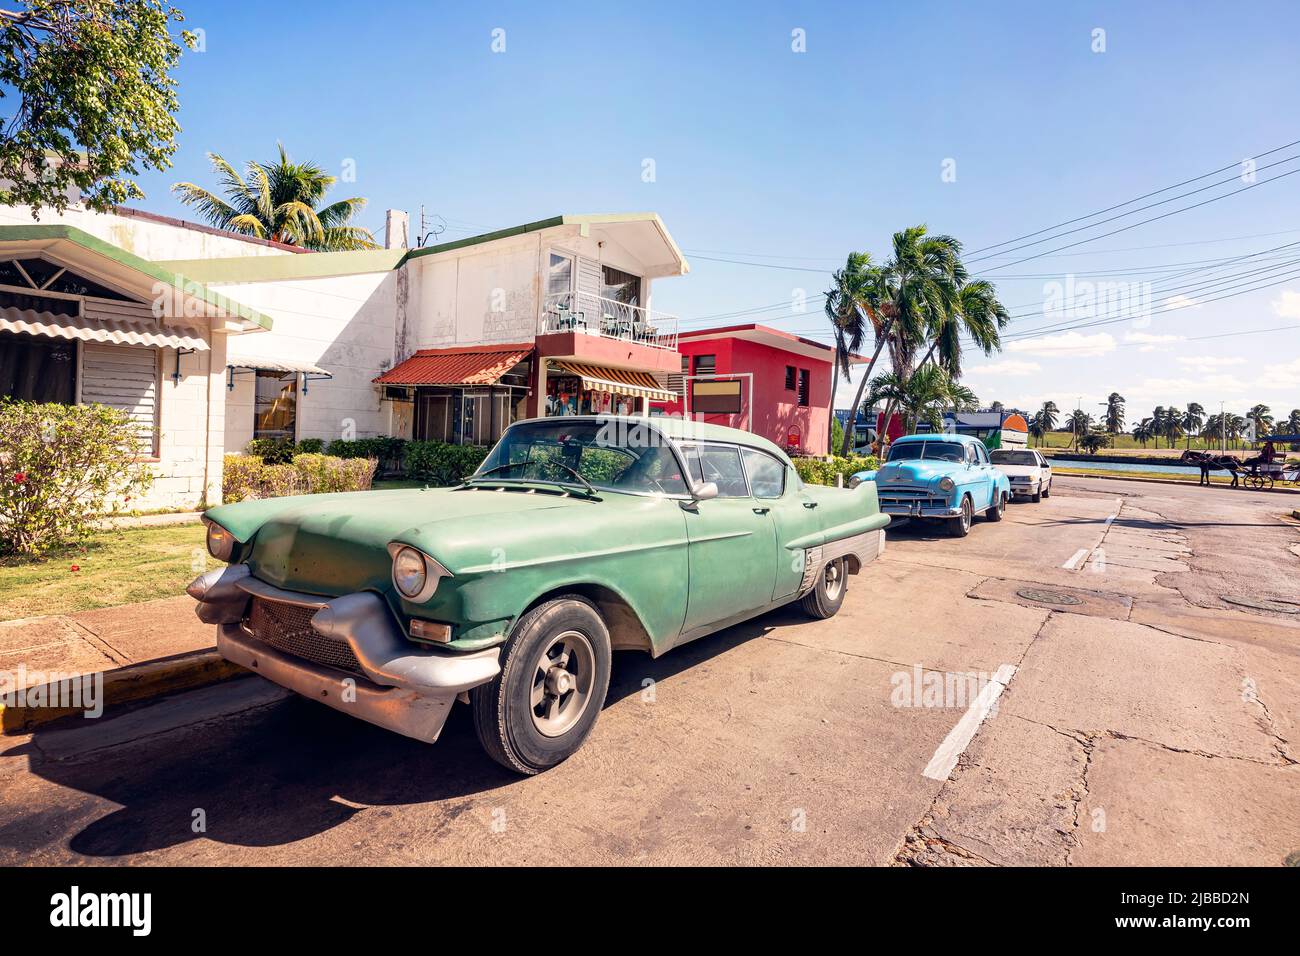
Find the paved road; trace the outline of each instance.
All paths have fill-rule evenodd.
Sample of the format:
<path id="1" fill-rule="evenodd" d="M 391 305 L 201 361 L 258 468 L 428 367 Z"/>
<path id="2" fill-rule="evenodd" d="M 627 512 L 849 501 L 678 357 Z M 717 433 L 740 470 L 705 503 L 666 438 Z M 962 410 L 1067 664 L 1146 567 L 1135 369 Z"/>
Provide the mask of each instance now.
<path id="1" fill-rule="evenodd" d="M 1300 771 L 1296 743 L 1300 696 L 1300 615 L 1245 609 L 1221 597 L 1300 602 L 1300 524 L 1285 519 L 1290 497 L 1063 477 L 1048 501 L 1013 505 L 1002 524 L 978 523 L 963 541 L 913 528 L 891 529 L 887 554 L 857 577 L 839 617 L 814 624 L 792 610 L 776 612 L 654 660 L 628 652 L 617 655 L 609 704 L 584 750 L 540 778 L 515 779 L 479 753 L 466 708 L 457 707 L 440 743 L 431 748 L 391 735 L 250 678 L 182 695 L 90 724 L 0 740 L 0 863 L 817 863 L 958 865 L 1039 864 L 1276 864 L 1300 846 Z"/>

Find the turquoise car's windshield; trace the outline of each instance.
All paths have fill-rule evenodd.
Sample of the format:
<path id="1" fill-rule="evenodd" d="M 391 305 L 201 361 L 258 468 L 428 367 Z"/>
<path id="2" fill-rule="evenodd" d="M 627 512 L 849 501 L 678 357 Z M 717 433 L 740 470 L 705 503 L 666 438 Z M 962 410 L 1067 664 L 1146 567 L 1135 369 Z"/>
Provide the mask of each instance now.
<path id="1" fill-rule="evenodd" d="M 963 462 L 966 456 L 964 446 L 958 442 L 935 440 L 937 441 L 907 442 L 897 442 L 891 446 L 887 461 L 914 460 L 922 459 L 929 460 L 944 460 L 954 462 Z"/>
<path id="2" fill-rule="evenodd" d="M 645 428 L 615 428 L 604 422 L 567 422 L 560 420 L 518 424 L 509 428 L 470 480 L 515 481 L 541 481 L 581 486 L 578 476 L 596 488 L 638 493 L 688 494 L 687 486 L 675 456 L 656 431 Z"/>

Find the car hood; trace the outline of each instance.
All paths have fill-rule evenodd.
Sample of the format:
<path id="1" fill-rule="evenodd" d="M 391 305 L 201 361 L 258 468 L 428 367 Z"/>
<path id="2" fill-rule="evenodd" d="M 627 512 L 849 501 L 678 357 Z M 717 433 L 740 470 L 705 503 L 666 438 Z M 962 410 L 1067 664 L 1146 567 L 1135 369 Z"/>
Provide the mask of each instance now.
<path id="1" fill-rule="evenodd" d="M 539 490 L 417 489 L 290 497 L 227 505 L 212 510 L 206 515 L 229 530 L 240 541 L 254 540 L 248 562 L 253 575 L 277 587 L 332 596 L 368 588 L 388 589 L 392 562 L 386 546 L 395 539 L 421 545 L 445 528 L 455 535 L 488 522 L 526 520 L 524 514 L 576 507 L 593 507 L 592 502 Z"/>
<path id="2" fill-rule="evenodd" d="M 875 480 L 879 483 L 896 483 L 925 484 L 939 477 L 952 474 L 961 468 L 961 464 L 936 460 L 903 460 L 884 464 L 876 472 Z"/>

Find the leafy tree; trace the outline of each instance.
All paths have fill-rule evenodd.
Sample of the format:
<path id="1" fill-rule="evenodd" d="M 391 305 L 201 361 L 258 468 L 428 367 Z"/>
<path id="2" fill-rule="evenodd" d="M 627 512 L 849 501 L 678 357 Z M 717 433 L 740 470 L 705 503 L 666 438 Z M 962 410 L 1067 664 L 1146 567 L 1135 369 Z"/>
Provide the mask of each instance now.
<path id="1" fill-rule="evenodd" d="M 1107 432 L 1093 430 L 1081 436 L 1080 441 L 1081 448 L 1090 454 L 1096 454 L 1098 450 L 1104 447 L 1109 447 L 1113 439 L 1113 435 Z"/>
<path id="2" fill-rule="evenodd" d="M 1093 426 L 1092 416 L 1081 409 L 1075 409 L 1067 419 L 1065 424 L 1072 431 L 1072 442 L 1075 448 L 1079 448 L 1079 440 L 1091 430 Z"/>
<path id="3" fill-rule="evenodd" d="M 172 75 L 182 49 L 169 33 L 169 24 L 184 20 L 181 12 L 163 0 L 16 0 L 12 9 L 0 10 L 0 98 L 12 101 L 0 126 L 0 204 L 29 206 L 35 218 L 43 206 L 63 211 L 74 188 L 89 207 L 101 211 L 144 195 L 134 179 L 144 169 L 166 169 L 176 148 L 174 137 L 179 128 L 174 116 L 179 107 Z M 193 48 L 195 35 L 181 31 L 181 42 Z"/>
<path id="4" fill-rule="evenodd" d="M 1187 448 L 1190 449 L 1192 434 L 1201 432 L 1205 419 L 1205 409 L 1199 403 L 1189 403 L 1182 417 L 1182 426 L 1187 436 Z"/>
<path id="5" fill-rule="evenodd" d="M 1300 434 L 1300 408 L 1291 410 L 1289 414 L 1287 422 L 1287 428 L 1289 433 L 1294 434 Z"/>
<path id="6" fill-rule="evenodd" d="M 1124 412 L 1126 400 L 1123 396 L 1116 392 L 1111 392 L 1108 397 L 1106 404 L 1105 420 L 1106 430 L 1113 435 L 1123 432 L 1125 416 Z"/>
<path id="7" fill-rule="evenodd" d="M 1153 417 L 1146 417 L 1134 426 L 1131 433 L 1134 439 L 1142 443 L 1143 448 L 1146 448 L 1148 442 L 1154 438 L 1156 434 Z"/>
<path id="8" fill-rule="evenodd" d="M 1260 403 L 1251 408 L 1245 417 L 1255 422 L 1256 436 L 1263 436 L 1271 432 L 1274 418 L 1269 407 Z"/>
<path id="9" fill-rule="evenodd" d="M 228 231 L 322 251 L 341 251 L 378 248 L 372 233 L 350 222 L 365 207 L 366 199 L 357 197 L 343 199 L 318 208 L 337 180 L 313 163 L 293 163 L 280 143 L 278 160 L 269 164 L 250 162 L 242 179 L 232 165 L 215 152 L 207 155 L 226 198 L 188 181 L 174 184 L 171 190 L 183 204 L 194 207 L 210 224 Z"/>
<path id="10" fill-rule="evenodd" d="M 1033 414 L 1028 420 L 1027 423 L 1029 435 L 1034 439 L 1037 444 L 1041 446 L 1047 431 L 1044 425 L 1043 414 L 1041 411 Z"/>

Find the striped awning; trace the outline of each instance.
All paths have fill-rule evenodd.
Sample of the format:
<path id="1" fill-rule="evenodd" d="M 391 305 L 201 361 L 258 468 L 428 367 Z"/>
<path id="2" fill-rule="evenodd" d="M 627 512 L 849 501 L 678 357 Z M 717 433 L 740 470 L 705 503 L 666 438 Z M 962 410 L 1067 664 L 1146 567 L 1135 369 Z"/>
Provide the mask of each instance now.
<path id="1" fill-rule="evenodd" d="M 303 361 L 234 356 L 228 356 L 227 367 L 292 373 L 296 372 L 333 377 L 330 372 L 313 364 Z"/>
<path id="2" fill-rule="evenodd" d="M 651 373 L 645 371 L 620 369 L 587 365 L 575 362 L 551 361 L 553 373 L 573 375 L 580 378 L 584 388 L 650 399 L 656 401 L 673 401 L 679 398 L 677 394 L 663 388 Z"/>
<path id="3" fill-rule="evenodd" d="M 0 330 L 52 338 L 122 345 L 165 347 L 206 352 L 210 347 L 201 330 L 188 328 L 168 330 L 151 329 L 135 322 L 103 318 L 96 319 L 5 307 L 0 309 Z"/>
<path id="4" fill-rule="evenodd" d="M 499 345 L 421 350 L 374 380 L 375 384 L 418 386 L 493 385 L 531 354 L 534 348 L 531 344 Z"/>

